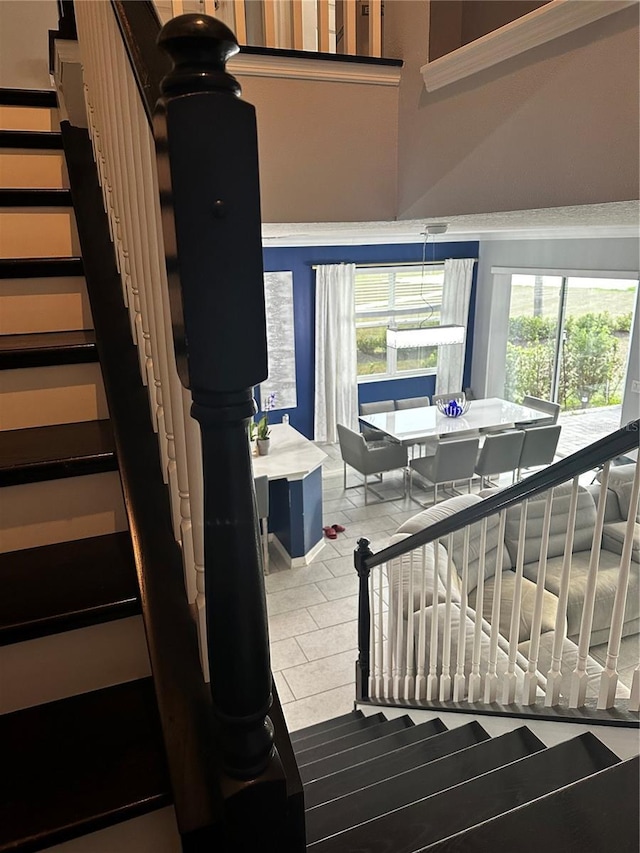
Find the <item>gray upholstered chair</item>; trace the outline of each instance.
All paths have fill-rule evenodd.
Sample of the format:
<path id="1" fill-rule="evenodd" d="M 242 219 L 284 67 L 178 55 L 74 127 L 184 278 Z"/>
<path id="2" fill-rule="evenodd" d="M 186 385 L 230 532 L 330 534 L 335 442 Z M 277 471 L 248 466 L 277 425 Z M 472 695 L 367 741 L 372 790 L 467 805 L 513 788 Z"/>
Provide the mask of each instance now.
<path id="1" fill-rule="evenodd" d="M 481 487 L 485 486 L 485 480 L 494 475 L 511 471 L 515 479 L 515 472 L 518 467 L 524 438 L 524 430 L 513 430 L 494 434 L 487 434 L 483 446 L 478 456 L 474 472 L 481 477 Z"/>
<path id="2" fill-rule="evenodd" d="M 547 418 L 517 423 L 516 427 L 522 429 L 527 429 L 533 427 L 552 425 L 557 424 L 558 419 L 561 408 L 560 404 L 549 401 L 539 398 L 526 395 L 522 401 L 522 405 L 531 408 L 539 410 L 548 414 Z"/>
<path id="3" fill-rule="evenodd" d="M 359 404 L 359 414 L 366 415 L 376 414 L 394 411 L 395 407 L 395 402 L 391 400 L 366 403 Z M 372 427 L 361 425 L 361 432 L 367 442 L 379 442 L 384 441 L 387 437 L 385 433 Z"/>
<path id="4" fill-rule="evenodd" d="M 434 456 L 421 457 L 411 460 L 409 468 L 409 493 L 412 497 L 412 487 L 413 473 L 416 472 L 434 485 L 434 504 L 438 499 L 438 485 L 450 482 L 453 486 L 457 481 L 464 480 L 468 481 L 470 492 L 470 485 L 474 472 L 479 446 L 479 437 L 451 440 L 440 442 Z"/>
<path id="5" fill-rule="evenodd" d="M 356 432 L 341 424 L 337 424 L 339 442 L 344 468 L 344 488 L 347 489 L 347 464 L 364 476 L 365 505 L 368 503 L 368 491 L 372 492 L 381 500 L 385 500 L 368 485 L 368 476 L 406 468 L 407 464 L 407 450 L 404 446 L 387 442 L 376 446 L 370 446 L 362 434 Z M 403 497 L 406 493 L 406 471 L 403 469 Z"/>
<path id="6" fill-rule="evenodd" d="M 524 438 L 518 466 L 518 478 L 520 480 L 522 469 L 544 466 L 553 462 L 561 431 L 561 425 L 548 425 L 546 426 L 533 426 L 523 430 Z"/>
<path id="7" fill-rule="evenodd" d="M 407 398 L 395 401 L 395 406 L 396 410 L 401 410 L 415 408 L 430 406 L 430 400 L 428 396 L 423 396 L 421 397 Z"/>
<path id="8" fill-rule="evenodd" d="M 268 526 L 269 504 L 269 483 L 268 476 L 266 475 L 254 478 L 257 509 L 260 527 L 262 549 L 263 553 L 263 566 L 265 574 L 269 574 Z"/>

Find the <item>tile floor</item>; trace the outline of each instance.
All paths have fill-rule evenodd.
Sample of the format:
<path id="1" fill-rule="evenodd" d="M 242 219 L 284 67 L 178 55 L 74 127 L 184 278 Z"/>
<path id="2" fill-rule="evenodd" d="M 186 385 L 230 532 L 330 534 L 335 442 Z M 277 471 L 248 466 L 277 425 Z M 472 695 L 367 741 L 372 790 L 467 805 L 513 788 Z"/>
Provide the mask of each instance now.
<path id="1" fill-rule="evenodd" d="M 322 447 L 328 454 L 323 467 L 324 525 L 339 523 L 347 529 L 334 540 L 326 540 L 323 548 L 310 566 L 294 569 L 286 568 L 272 548 L 270 559 L 270 574 L 265 578 L 274 678 L 289 728 L 294 730 L 353 710 L 355 695 L 355 662 L 357 658 L 357 628 L 358 580 L 353 564 L 353 552 L 360 537 L 367 536 L 374 552 L 386 546 L 393 532 L 404 521 L 420 511 L 418 504 L 402 496 L 402 478 L 400 474 L 388 474 L 380 491 L 387 497 L 398 497 L 385 503 L 371 503 L 365 507 L 363 486 L 343 490 L 342 462 L 337 447 Z M 630 681 L 633 666 L 637 665 L 639 637 L 624 639 L 620 658 L 621 675 Z M 596 648 L 594 656 L 604 664 L 607 646 Z M 359 481 L 355 472 L 349 472 L 348 486 L 356 485 Z"/>

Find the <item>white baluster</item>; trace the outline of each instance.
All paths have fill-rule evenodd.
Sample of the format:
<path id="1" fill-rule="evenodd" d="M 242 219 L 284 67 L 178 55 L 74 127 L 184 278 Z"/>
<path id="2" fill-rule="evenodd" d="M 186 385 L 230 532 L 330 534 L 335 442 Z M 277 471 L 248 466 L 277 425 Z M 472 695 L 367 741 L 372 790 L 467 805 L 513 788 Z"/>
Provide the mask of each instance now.
<path id="1" fill-rule="evenodd" d="M 624 620 L 624 616 L 630 576 L 631 559 L 638 506 L 638 500 L 640 489 L 640 456 L 636 462 L 636 466 L 629 504 L 629 509 L 615 595 L 612 616 L 606 663 L 601 678 L 599 690 L 598 709 L 612 708 L 614 704 L 618 680 L 617 663 L 621 642 Z"/>
<path id="2" fill-rule="evenodd" d="M 640 667 L 637 667 L 633 673 L 630 697 L 628 707 L 629 711 L 639 712 L 640 708 Z"/>
<path id="3" fill-rule="evenodd" d="M 369 17 L 368 21 L 369 27 L 369 57 L 381 57 L 382 53 L 382 0 L 369 0 Z"/>
<path id="4" fill-rule="evenodd" d="M 370 673 L 368 685 L 369 694 L 370 698 L 383 698 L 382 680 L 384 645 L 382 594 L 380 594 L 376 606 L 375 585 L 375 573 L 378 572 L 380 577 L 380 593 L 382 592 L 382 577 L 383 567 L 381 566 L 370 571 L 369 580 L 369 589 L 370 605 L 373 615 L 370 627 Z M 378 640 L 376 645 L 376 633 Z"/>
<path id="5" fill-rule="evenodd" d="M 426 679 L 425 675 L 426 655 L 426 550 L 427 546 L 423 546 L 420 550 L 421 556 L 421 573 L 420 596 L 419 619 L 417 657 L 418 661 L 417 668 L 417 675 L 415 689 L 415 698 L 419 700 L 425 698 L 426 694 Z"/>
<path id="6" fill-rule="evenodd" d="M 385 661 L 383 676 L 383 694 L 384 698 L 393 698 L 392 683 L 393 647 L 395 635 L 395 627 L 394 620 L 396 611 L 392 610 L 393 600 L 391 596 L 392 584 L 393 577 L 400 577 L 401 568 L 400 566 L 402 558 L 397 558 L 388 565 L 389 601 L 389 605 L 387 621 L 388 628 Z M 381 571 L 379 585 L 379 593 L 381 602 L 383 597 L 382 569 Z"/>
<path id="7" fill-rule="evenodd" d="M 470 526 L 464 528 L 463 547 L 463 565 L 461 589 L 460 620 L 458 634 L 457 663 L 454 679 L 453 701 L 458 702 L 464 700 L 466 693 L 465 659 L 466 645 L 466 618 L 468 606 L 468 571 Z"/>
<path id="8" fill-rule="evenodd" d="M 331 48 L 330 43 L 330 21 L 329 0 L 316 0 L 317 4 L 317 18 L 318 40 L 318 51 L 323 52 L 329 52 Z"/>
<path id="9" fill-rule="evenodd" d="M 242 45 L 247 45 L 247 34 L 246 17 L 245 0 L 233 0 L 234 12 L 234 31 L 239 44 Z"/>
<path id="10" fill-rule="evenodd" d="M 554 489 L 547 491 L 540 550 L 538 571 L 536 581 L 536 590 L 530 640 L 528 668 L 524 680 L 522 704 L 527 706 L 535 704 L 538 682 L 537 669 L 540 641 L 548 552 L 552 505 Z"/>
<path id="11" fill-rule="evenodd" d="M 586 665 L 590 643 L 601 549 L 602 536 L 610 462 L 606 461 L 601 474 L 601 483 L 593 537 L 591 554 L 584 599 L 578 646 L 578 657 L 575 670 L 572 675 L 569 703 L 569 708 L 578 708 L 584 705 L 588 683 L 588 675 Z"/>
<path id="12" fill-rule="evenodd" d="M 547 683 L 544 703 L 546 707 L 554 707 L 559 704 L 562 675 L 561 671 L 563 648 L 567 630 L 567 622 L 566 618 L 572 559 L 579 489 L 579 477 L 575 477 L 572 484 L 562 567 L 554 632 L 551 666 L 547 675 Z"/>
<path id="13" fill-rule="evenodd" d="M 403 669 L 404 645 L 404 613 L 403 608 L 404 602 L 403 585 L 402 557 L 399 561 L 398 573 L 399 583 L 396 605 L 396 634 L 395 641 L 392 695 L 394 699 L 404 699 L 402 690 L 404 673 Z"/>
<path id="14" fill-rule="evenodd" d="M 484 607 L 484 590 L 486 551 L 487 529 L 488 519 L 484 518 L 481 523 L 480 544 L 480 550 L 478 566 L 474 634 L 472 661 L 472 668 L 469 680 L 469 694 L 468 698 L 470 702 L 479 702 L 482 692 L 482 680 L 480 670 L 481 656 L 482 626 Z"/>
<path id="15" fill-rule="evenodd" d="M 357 54 L 357 27 L 356 4 L 355 0 L 342 0 L 343 14 L 343 53 L 353 55 Z"/>
<path id="16" fill-rule="evenodd" d="M 503 704 L 514 704 L 515 698 L 517 681 L 516 672 L 516 665 L 519 637 L 519 628 L 521 608 L 521 600 L 525 545 L 526 541 L 526 523 L 528 508 L 528 500 L 522 501 L 519 531 L 519 537 L 514 588 L 510 626 L 508 667 L 503 679 L 501 700 Z"/>
<path id="17" fill-rule="evenodd" d="M 485 681 L 484 702 L 490 704 L 496 701 L 498 688 L 497 659 L 498 641 L 500 630 L 501 592 L 503 564 L 503 555 L 506 518 L 506 510 L 501 510 L 499 517 L 498 538 L 496 552 L 496 563 L 494 579 L 494 587 L 492 603 L 491 624 L 488 671 Z"/>
<path id="18" fill-rule="evenodd" d="M 451 697 L 452 682 L 451 675 L 451 621 L 452 599 L 452 590 L 454 566 L 453 561 L 453 535 L 449 534 L 447 538 L 447 568 L 445 602 L 444 628 L 443 633 L 442 668 L 442 674 L 440 680 L 440 686 L 439 697 L 440 701 L 448 701 Z"/>
<path id="19" fill-rule="evenodd" d="M 439 573 L 439 540 L 437 539 L 432 543 L 433 553 L 433 573 L 432 596 L 432 614 L 429 647 L 429 671 L 427 681 L 426 698 L 431 701 L 437 699 L 438 695 L 438 639 L 439 607 L 438 585 Z"/>
<path id="20" fill-rule="evenodd" d="M 414 565 L 415 551 L 411 551 L 409 555 L 410 560 L 408 590 L 407 621 L 406 654 L 406 664 L 404 690 L 404 698 L 409 699 L 413 698 L 415 687 L 414 650 L 414 608 L 413 604 L 414 592 Z"/>

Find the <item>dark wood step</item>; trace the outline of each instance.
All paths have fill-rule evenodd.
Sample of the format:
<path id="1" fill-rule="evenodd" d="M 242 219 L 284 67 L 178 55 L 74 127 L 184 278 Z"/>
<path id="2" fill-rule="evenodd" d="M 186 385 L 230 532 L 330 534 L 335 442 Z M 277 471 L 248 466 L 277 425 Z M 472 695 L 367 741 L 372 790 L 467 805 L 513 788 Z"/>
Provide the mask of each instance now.
<path id="1" fill-rule="evenodd" d="M 150 677 L 0 716 L 0 742 L 2 746 L 2 772 L 0 779 L 0 851 L 35 851 L 169 805 L 171 798 L 152 681 Z"/>
<path id="2" fill-rule="evenodd" d="M 316 853 L 342 853 L 346 850 L 364 849 L 369 853 L 380 853 L 390 851 L 389 840 L 393 840 L 393 853 L 415 853 L 443 838 L 490 819 L 619 762 L 618 758 L 591 733 L 587 732 L 578 737 L 529 756 L 436 794 L 432 795 L 378 818 L 353 826 L 348 830 L 310 845 L 308 849 Z"/>
<path id="3" fill-rule="evenodd" d="M 130 535 L 127 531 L 0 554 L 0 645 L 4 645 L 138 614 L 141 608 Z"/>
<path id="4" fill-rule="evenodd" d="M 404 715 L 342 736 L 306 749 L 296 751 L 296 757 L 299 768 L 327 757 L 335 755 L 363 744 L 368 743 L 415 726 L 409 715 Z"/>
<path id="5" fill-rule="evenodd" d="M 62 138 L 60 132 L 48 131 L 4 130 L 0 130 L 0 148 L 44 149 L 51 150 L 62 150 Z"/>
<path id="6" fill-rule="evenodd" d="M 329 731 L 313 734 L 296 742 L 294 746 L 296 755 L 306 750 L 328 743 L 344 736 L 369 729 L 386 721 L 386 717 L 381 712 L 367 717 L 359 718 L 331 729 Z"/>
<path id="7" fill-rule="evenodd" d="M 70 257 L 68 258 L 34 258 L 0 259 L 0 279 L 15 279 L 57 277 L 84 276 L 82 259 L 78 257 Z"/>
<path id="8" fill-rule="evenodd" d="M 57 97 L 55 90 L 41 90 L 14 88 L 0 88 L 0 105 L 50 108 L 57 108 Z"/>
<path id="9" fill-rule="evenodd" d="M 328 720 L 291 732 L 291 740 L 294 745 L 308 737 L 318 734 L 322 734 L 343 725 L 356 720 L 361 720 L 366 717 L 361 710 L 356 710 L 347 714 Z"/>
<path id="10" fill-rule="evenodd" d="M 640 824 L 638 820 L 638 804 L 640 800 L 640 758 L 637 756 L 537 799 L 518 808 L 424 848 L 431 853 L 485 853 L 490 850 L 513 851 L 520 853 L 538 853 L 542 849 L 548 853 L 636 853 L 640 848 Z"/>
<path id="11" fill-rule="evenodd" d="M 489 740 L 489 735 L 476 720 L 447 732 L 440 719 L 415 726 L 411 731 L 412 739 L 404 746 L 392 752 L 366 760 L 335 773 L 311 782 L 305 786 L 305 801 L 307 808 L 311 808 L 390 777 Z"/>
<path id="12" fill-rule="evenodd" d="M 68 331 L 0 336 L 0 369 L 13 369 L 97 362 L 98 358 L 94 332 L 90 330 Z"/>
<path id="13" fill-rule="evenodd" d="M 117 462 L 111 425 L 108 419 L 78 423 L 10 430 L 0 432 L 0 486 L 9 486 L 117 470 Z"/>
<path id="14" fill-rule="evenodd" d="M 383 755 L 387 755 L 398 749 L 411 744 L 415 744 L 434 734 L 444 731 L 446 727 L 443 722 L 437 719 L 417 726 L 413 726 L 342 752 L 319 760 L 300 768 L 300 774 L 306 788 L 306 783 L 334 774 L 358 764 Z"/>
<path id="15" fill-rule="evenodd" d="M 398 775 L 393 775 L 354 792 L 306 811 L 307 841 L 311 843 L 348 829 L 355 824 L 364 823 L 417 800 L 462 783 L 467 780 L 544 749 L 544 744 L 525 726 L 495 738 L 489 739 L 454 754 L 421 765 Z"/>
<path id="16" fill-rule="evenodd" d="M 69 208 L 73 206 L 69 189 L 51 189 L 29 188 L 27 189 L 0 189 L 0 207 L 17 207 L 21 208 L 44 207 L 62 207 Z"/>

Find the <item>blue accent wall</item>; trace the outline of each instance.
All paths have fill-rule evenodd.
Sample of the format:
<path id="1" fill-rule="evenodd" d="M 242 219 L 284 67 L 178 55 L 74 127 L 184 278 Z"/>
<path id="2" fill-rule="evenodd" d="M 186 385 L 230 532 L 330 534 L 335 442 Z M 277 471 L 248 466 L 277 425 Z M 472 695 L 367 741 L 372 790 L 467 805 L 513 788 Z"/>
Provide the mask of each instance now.
<path id="1" fill-rule="evenodd" d="M 293 286 L 297 395 L 297 409 L 276 411 L 270 420 L 275 422 L 287 411 L 292 426 L 309 438 L 313 438 L 315 322 L 315 265 L 337 263 L 371 263 L 390 264 L 402 262 L 421 262 L 423 243 L 366 246 L 325 246 L 321 247 L 265 248 L 263 254 L 265 272 L 292 270 L 293 274 Z M 361 383 L 358 387 L 360 403 L 427 395 L 434 393 L 436 376 L 426 376 Z M 443 260 L 450 258 L 477 257 L 479 246 L 477 242 L 430 243 L 428 250 L 428 260 Z M 477 264 L 474 268 L 470 307 L 463 386 L 468 386 L 470 379 L 475 309 Z"/>

